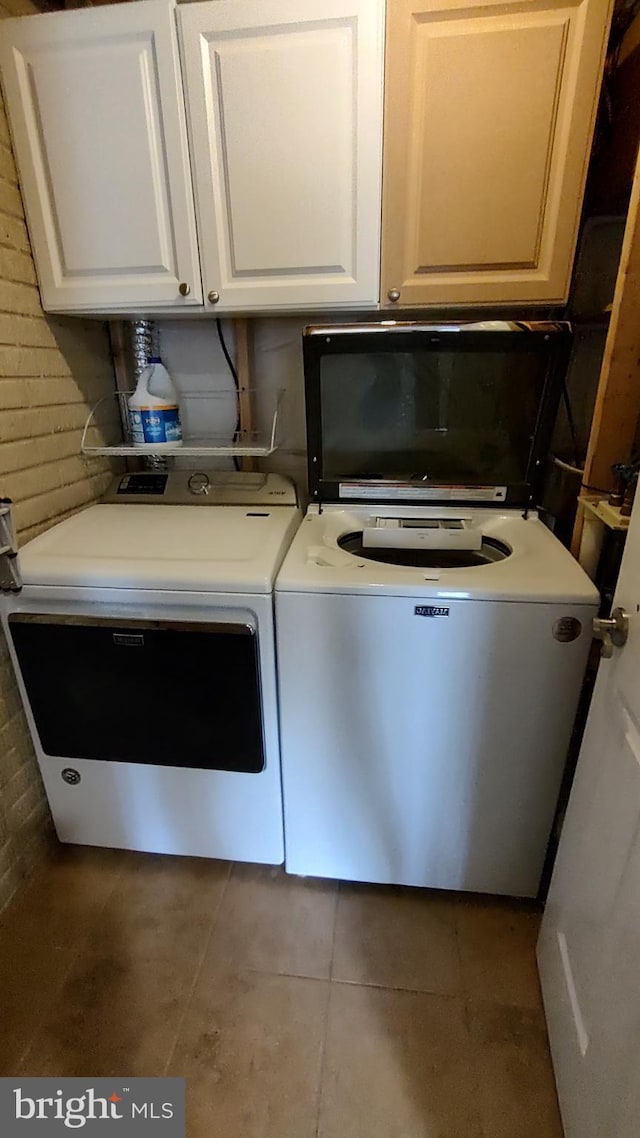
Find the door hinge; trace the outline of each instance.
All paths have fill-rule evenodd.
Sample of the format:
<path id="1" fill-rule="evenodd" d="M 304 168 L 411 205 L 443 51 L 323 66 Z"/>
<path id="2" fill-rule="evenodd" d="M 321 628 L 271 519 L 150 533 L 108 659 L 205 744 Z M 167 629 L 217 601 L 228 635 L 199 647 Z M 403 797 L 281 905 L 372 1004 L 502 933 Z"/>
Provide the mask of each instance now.
<path id="1" fill-rule="evenodd" d="M 14 593 L 20 591 L 22 586 L 18 561 L 17 542 L 11 514 L 11 499 L 0 498 L 0 591 Z"/>

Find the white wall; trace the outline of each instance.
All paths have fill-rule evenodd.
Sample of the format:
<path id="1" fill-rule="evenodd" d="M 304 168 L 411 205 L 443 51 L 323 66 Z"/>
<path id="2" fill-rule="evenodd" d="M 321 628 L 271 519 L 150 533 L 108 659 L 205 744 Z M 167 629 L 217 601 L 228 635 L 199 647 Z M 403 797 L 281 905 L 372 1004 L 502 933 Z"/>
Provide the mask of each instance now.
<path id="1" fill-rule="evenodd" d="M 264 432 L 268 429 L 279 391 L 284 391 L 281 442 L 276 453 L 259 463 L 260 469 L 277 471 L 293 478 L 303 497 L 306 493 L 306 440 L 302 351 L 302 331 L 307 324 L 333 322 L 328 316 L 311 313 L 293 317 L 253 319 L 254 369 L 254 412 L 258 428 Z M 233 381 L 219 344 L 215 320 L 192 320 L 157 321 L 161 357 L 171 373 L 180 395 L 185 438 L 199 431 L 225 434 L 230 440 L 235 426 L 235 394 Z M 234 359 L 233 326 L 232 320 L 223 320 L 223 331 L 230 353 Z M 226 459 L 221 465 L 229 467 L 230 462 Z"/>

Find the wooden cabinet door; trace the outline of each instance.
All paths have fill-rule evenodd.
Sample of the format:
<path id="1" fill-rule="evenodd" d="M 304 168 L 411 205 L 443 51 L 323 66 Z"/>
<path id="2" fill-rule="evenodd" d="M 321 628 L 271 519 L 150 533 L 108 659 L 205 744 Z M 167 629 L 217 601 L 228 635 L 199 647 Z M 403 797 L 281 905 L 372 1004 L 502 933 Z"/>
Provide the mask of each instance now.
<path id="1" fill-rule="evenodd" d="M 3 21 L 0 58 L 28 222 L 45 310 L 118 310 L 132 307 L 187 306 L 203 303 L 176 31 L 174 5 L 168 0 L 147 0 L 143 3 L 129 3 Z M 185 297 L 179 293 L 181 282 L 190 289 Z"/>
<path id="2" fill-rule="evenodd" d="M 377 305 L 379 293 L 380 207 L 384 8 L 381 0 L 211 0 L 180 6 L 179 11 L 205 295 L 213 294 L 213 311 L 348 305 Z"/>
<path id="3" fill-rule="evenodd" d="M 495 304 L 510 302 L 562 303 L 567 299 L 610 17 L 609 0 L 388 0 L 383 215 L 382 304 L 393 308 L 396 291 L 400 305 Z"/>

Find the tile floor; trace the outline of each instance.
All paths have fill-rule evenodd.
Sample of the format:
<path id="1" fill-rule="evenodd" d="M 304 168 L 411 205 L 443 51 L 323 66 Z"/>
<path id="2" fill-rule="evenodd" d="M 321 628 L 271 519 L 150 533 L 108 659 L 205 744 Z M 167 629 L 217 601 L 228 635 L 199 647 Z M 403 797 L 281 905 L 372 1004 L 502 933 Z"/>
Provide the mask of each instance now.
<path id="1" fill-rule="evenodd" d="M 187 1080 L 189 1138 L 556 1138 L 562 1137 L 533 952 L 540 916 L 532 907 L 500 901 L 295 879 L 269 868 L 67 847 L 0 918 L 0 1074 L 63 1075 L 184 1075 Z"/>

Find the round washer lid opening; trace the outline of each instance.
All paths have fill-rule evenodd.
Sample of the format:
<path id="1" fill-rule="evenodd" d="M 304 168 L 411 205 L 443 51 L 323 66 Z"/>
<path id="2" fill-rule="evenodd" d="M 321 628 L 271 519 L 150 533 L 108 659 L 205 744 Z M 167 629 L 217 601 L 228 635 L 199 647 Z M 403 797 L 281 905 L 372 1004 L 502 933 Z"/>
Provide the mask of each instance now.
<path id="1" fill-rule="evenodd" d="M 361 559 L 401 566 L 419 568 L 439 568 L 446 569 L 475 567 L 499 562 L 509 557 L 512 551 L 507 544 L 491 537 L 483 537 L 480 550 L 457 549 L 399 548 L 379 548 L 365 547 L 363 543 L 363 530 L 342 535 L 338 540 L 339 547 Z"/>

